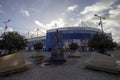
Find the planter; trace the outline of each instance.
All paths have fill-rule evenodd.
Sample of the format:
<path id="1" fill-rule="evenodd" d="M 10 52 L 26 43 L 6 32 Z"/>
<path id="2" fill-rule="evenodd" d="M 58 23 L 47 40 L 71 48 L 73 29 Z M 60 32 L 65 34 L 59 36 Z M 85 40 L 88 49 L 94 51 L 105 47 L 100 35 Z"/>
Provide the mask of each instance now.
<path id="1" fill-rule="evenodd" d="M 90 59 L 86 61 L 86 66 L 91 69 L 101 70 L 104 71 L 108 72 L 117 73 L 120 71 L 120 67 L 118 63 L 116 63 L 115 59 L 111 56 L 106 55 L 104 54 L 96 53 L 92 53 L 91 58 Z"/>
<path id="2" fill-rule="evenodd" d="M 76 58 L 80 58 L 80 52 L 75 52 L 71 53 L 68 57 Z"/>
<path id="3" fill-rule="evenodd" d="M 36 51 L 35 53 L 31 54 L 31 58 L 44 58 L 45 57 L 44 52 L 40 51 Z"/>
<path id="4" fill-rule="evenodd" d="M 22 53 L 13 53 L 15 54 L 10 54 L 0 57 L 0 76 L 13 73 L 21 71 L 26 69 L 31 63 L 30 62 L 26 62 L 24 57 Z"/>

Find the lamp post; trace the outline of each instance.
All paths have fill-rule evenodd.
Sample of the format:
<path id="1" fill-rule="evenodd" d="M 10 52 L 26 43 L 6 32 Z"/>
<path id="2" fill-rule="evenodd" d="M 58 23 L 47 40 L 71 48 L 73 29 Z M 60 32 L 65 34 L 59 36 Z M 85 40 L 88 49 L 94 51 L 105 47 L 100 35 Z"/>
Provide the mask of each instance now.
<path id="1" fill-rule="evenodd" d="M 99 25 L 101 25 L 102 35 L 103 33 L 103 26 L 102 19 L 106 19 L 106 18 L 99 16 L 96 14 L 93 16 L 97 16 L 100 20 Z"/>
<path id="2" fill-rule="evenodd" d="M 11 21 L 10 19 L 2 23 L 6 24 L 5 25 L 4 33 L 5 31 L 6 33 L 6 29 L 9 27 L 7 27 L 7 23 Z"/>

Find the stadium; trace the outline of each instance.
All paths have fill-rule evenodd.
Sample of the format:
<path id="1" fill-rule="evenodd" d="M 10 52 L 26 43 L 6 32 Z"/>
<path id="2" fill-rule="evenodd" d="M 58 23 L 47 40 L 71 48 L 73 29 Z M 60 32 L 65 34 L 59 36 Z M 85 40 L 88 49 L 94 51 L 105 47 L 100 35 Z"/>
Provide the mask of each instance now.
<path id="1" fill-rule="evenodd" d="M 64 48 L 68 48 L 70 43 L 73 42 L 73 43 L 77 43 L 79 47 L 79 50 L 82 51 L 88 51 L 89 49 L 87 45 L 88 41 L 92 36 L 94 34 L 98 32 L 101 32 L 101 30 L 96 28 L 90 27 L 64 27 L 62 28 L 52 29 L 47 31 L 46 36 L 46 41 L 45 46 L 47 51 L 50 51 L 53 46 L 54 46 L 56 41 L 55 40 L 55 34 L 57 29 L 58 29 L 59 33 L 59 45 L 60 45 Z"/>
<path id="2" fill-rule="evenodd" d="M 91 27 L 83 27 L 77 26 L 73 26 L 71 27 L 66 27 L 51 29 L 46 31 L 46 36 L 35 37 L 29 38 L 27 40 L 28 43 L 27 44 L 26 50 L 30 51 L 34 50 L 34 44 L 38 42 L 41 42 L 43 45 L 44 51 L 51 51 L 51 49 L 55 46 L 56 42 L 56 36 L 55 36 L 57 29 L 59 33 L 59 46 L 61 46 L 65 49 L 68 49 L 69 48 L 69 44 L 73 42 L 73 43 L 77 43 L 77 44 L 79 47 L 79 49 L 77 50 L 82 51 L 88 51 L 92 49 L 89 49 L 88 44 L 87 46 L 88 41 L 92 36 L 93 34 L 97 33 L 101 33 L 102 31 L 100 29 Z M 112 36 L 111 33 L 107 33 L 107 35 L 111 37 L 112 40 Z"/>

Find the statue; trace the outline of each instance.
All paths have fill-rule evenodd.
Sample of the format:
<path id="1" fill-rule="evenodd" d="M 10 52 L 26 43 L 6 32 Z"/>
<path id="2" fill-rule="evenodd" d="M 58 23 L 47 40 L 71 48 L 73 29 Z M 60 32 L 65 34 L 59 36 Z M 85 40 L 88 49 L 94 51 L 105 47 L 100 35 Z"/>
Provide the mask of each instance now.
<path id="1" fill-rule="evenodd" d="M 55 35 L 56 43 L 57 45 L 59 41 L 59 36 L 60 38 L 59 33 L 58 29 L 57 28 Z"/>
<path id="2" fill-rule="evenodd" d="M 51 55 L 49 59 L 47 61 L 50 63 L 59 64 L 65 62 L 63 49 L 59 44 L 58 45 L 60 37 L 58 29 L 57 29 L 55 34 L 55 38 L 56 42 L 54 46 L 52 48 Z"/>

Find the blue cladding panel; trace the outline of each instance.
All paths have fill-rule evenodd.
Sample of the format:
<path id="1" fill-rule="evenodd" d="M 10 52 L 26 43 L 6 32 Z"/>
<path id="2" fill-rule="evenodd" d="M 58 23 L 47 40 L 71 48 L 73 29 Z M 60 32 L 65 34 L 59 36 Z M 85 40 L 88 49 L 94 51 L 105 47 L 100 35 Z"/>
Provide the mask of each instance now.
<path id="1" fill-rule="evenodd" d="M 63 39 L 89 39 L 91 37 L 90 33 L 67 33 L 63 34 Z"/>
<path id="2" fill-rule="evenodd" d="M 47 33 L 46 38 L 46 44 L 47 48 L 51 48 L 49 47 L 52 46 L 53 43 L 55 38 L 53 37 L 54 35 L 54 33 Z"/>

